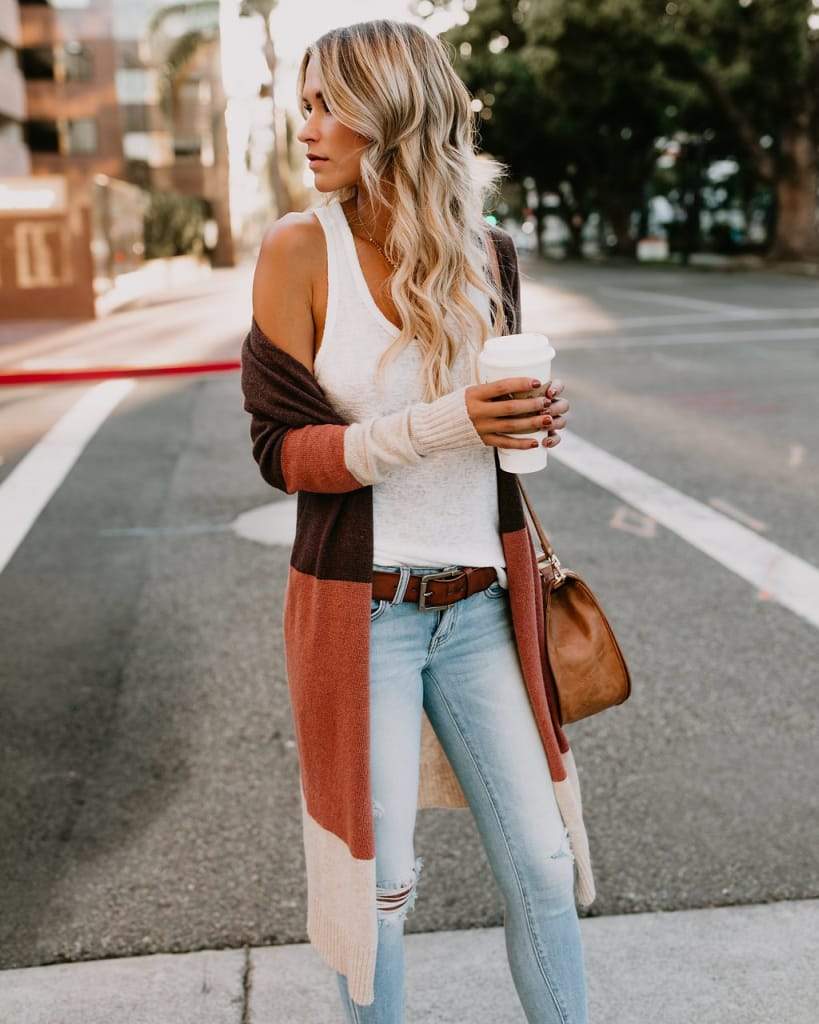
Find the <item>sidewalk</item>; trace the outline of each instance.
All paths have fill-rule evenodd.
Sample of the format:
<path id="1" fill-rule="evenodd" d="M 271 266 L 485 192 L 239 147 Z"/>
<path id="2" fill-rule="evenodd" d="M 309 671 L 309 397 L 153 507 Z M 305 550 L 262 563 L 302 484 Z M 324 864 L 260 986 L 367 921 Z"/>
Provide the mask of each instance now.
<path id="1" fill-rule="evenodd" d="M 591 1024 L 814 1024 L 819 995 L 819 899 L 769 904 L 581 919 L 589 985 Z M 156 955 L 3 971 L 0 975 L 0 1021 L 4 1024 L 343 1024 L 333 973 L 308 944 L 251 949 Z M 508 969 L 502 928 L 407 934 L 408 1022 L 418 1024 L 525 1024 Z"/>

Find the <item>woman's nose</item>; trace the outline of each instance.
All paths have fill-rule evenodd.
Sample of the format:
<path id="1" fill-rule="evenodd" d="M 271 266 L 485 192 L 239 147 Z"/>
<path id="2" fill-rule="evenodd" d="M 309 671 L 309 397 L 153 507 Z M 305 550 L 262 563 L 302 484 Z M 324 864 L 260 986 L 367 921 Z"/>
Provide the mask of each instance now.
<path id="1" fill-rule="evenodd" d="M 310 126 L 310 122 L 308 121 L 301 127 L 297 133 L 297 140 L 306 144 L 310 141 L 314 140 L 315 134 Z"/>

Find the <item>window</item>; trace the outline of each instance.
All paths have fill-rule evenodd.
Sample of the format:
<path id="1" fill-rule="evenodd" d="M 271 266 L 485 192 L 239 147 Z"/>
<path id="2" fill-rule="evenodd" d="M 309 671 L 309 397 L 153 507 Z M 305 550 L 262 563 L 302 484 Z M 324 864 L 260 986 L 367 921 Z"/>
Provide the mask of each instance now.
<path id="1" fill-rule="evenodd" d="M 152 127 L 149 108 L 143 105 L 137 105 L 127 104 L 121 108 L 123 119 L 124 132 L 147 132 Z"/>
<path id="2" fill-rule="evenodd" d="M 25 140 L 27 145 L 32 152 L 45 153 L 59 153 L 60 151 L 58 127 L 56 121 L 36 120 L 28 120 L 24 127 Z"/>
<path id="3" fill-rule="evenodd" d="M 200 137 L 196 136 L 191 136 L 181 137 L 175 136 L 173 142 L 174 155 L 181 158 L 190 157 L 199 157 L 202 147 L 202 141 Z"/>
<path id="4" fill-rule="evenodd" d="M 20 68 L 26 80 L 55 80 L 55 64 L 53 47 L 24 47 L 19 50 L 19 58 Z"/>
<path id="5" fill-rule="evenodd" d="M 98 142 L 97 122 L 93 117 L 68 121 L 68 154 L 73 155 L 92 154 L 97 152 Z"/>
<path id="6" fill-rule="evenodd" d="M 90 81 L 93 77 L 93 59 L 90 50 L 80 42 L 73 41 L 65 44 L 63 57 L 65 70 L 65 81 Z"/>
<path id="7" fill-rule="evenodd" d="M 141 67 L 121 67 L 116 70 L 116 86 L 118 101 L 123 104 L 155 103 L 158 95 L 157 82 L 157 74 L 155 70 Z"/>

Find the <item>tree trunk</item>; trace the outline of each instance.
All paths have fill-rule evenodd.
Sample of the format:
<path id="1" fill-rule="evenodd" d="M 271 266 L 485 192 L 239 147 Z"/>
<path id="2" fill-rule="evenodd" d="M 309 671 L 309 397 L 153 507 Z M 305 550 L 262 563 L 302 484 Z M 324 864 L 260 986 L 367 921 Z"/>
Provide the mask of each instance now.
<path id="1" fill-rule="evenodd" d="M 782 149 L 783 167 L 776 184 L 777 217 L 774 243 L 768 255 L 770 259 L 787 260 L 819 260 L 819 232 L 817 228 L 817 171 L 816 144 L 811 135 L 809 119 L 806 114 L 797 117 L 794 123 L 784 128 L 782 135 Z"/>
<path id="2" fill-rule="evenodd" d="M 263 17 L 265 37 L 264 53 L 270 74 L 270 94 L 273 113 L 271 127 L 272 131 L 271 174 L 273 191 L 276 204 L 278 218 L 293 210 L 293 202 L 287 179 L 289 171 L 282 158 L 282 143 L 278 112 L 276 102 L 276 83 L 277 61 L 274 43 L 271 35 L 267 18 Z"/>
<path id="3" fill-rule="evenodd" d="M 544 258 L 544 248 L 542 235 L 545 217 L 545 207 L 543 203 L 541 186 L 537 181 L 536 186 L 538 200 L 534 211 L 536 222 L 536 251 L 538 258 Z"/>
<path id="4" fill-rule="evenodd" d="M 604 215 L 617 239 L 614 248 L 614 254 L 619 256 L 636 257 L 636 240 L 631 235 L 630 230 L 632 214 L 632 207 L 629 203 L 612 202 L 605 207 Z"/>
<path id="5" fill-rule="evenodd" d="M 574 213 L 567 218 L 565 222 L 570 234 L 567 244 L 567 254 L 569 258 L 579 260 L 584 260 L 582 230 L 583 230 L 584 220 L 581 215 Z"/>

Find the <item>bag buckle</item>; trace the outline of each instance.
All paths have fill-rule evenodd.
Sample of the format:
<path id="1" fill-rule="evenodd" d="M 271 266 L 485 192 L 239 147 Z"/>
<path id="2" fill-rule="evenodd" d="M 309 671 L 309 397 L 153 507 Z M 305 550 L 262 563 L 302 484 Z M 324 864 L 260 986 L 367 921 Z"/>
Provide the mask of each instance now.
<path id="1" fill-rule="evenodd" d="M 545 562 L 549 564 L 552 580 L 552 584 L 556 586 L 562 583 L 566 578 L 566 574 L 556 554 L 548 555 L 544 554 L 538 558 L 538 565 Z"/>
<path id="2" fill-rule="evenodd" d="M 438 572 L 422 575 L 421 580 L 418 604 L 418 608 L 423 611 L 434 610 L 447 606 L 441 605 L 427 605 L 426 599 L 432 592 L 426 590 L 426 584 L 428 580 L 437 579 L 452 579 L 465 574 L 462 568 L 455 566 L 451 566 Z"/>

